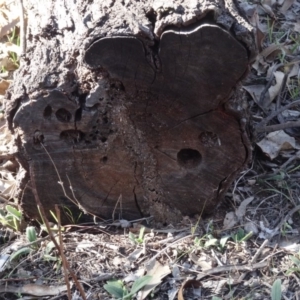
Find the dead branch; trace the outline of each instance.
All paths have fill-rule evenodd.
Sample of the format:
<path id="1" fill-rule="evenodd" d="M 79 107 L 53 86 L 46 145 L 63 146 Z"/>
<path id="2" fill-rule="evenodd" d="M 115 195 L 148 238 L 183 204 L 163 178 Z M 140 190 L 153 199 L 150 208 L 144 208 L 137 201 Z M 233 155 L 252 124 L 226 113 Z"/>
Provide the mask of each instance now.
<path id="1" fill-rule="evenodd" d="M 295 127 L 300 127 L 300 121 L 290 121 L 292 122 L 288 122 L 281 124 L 270 125 L 268 126 L 256 127 L 256 129 L 255 129 L 257 133 L 266 132 L 272 132 L 280 130 L 282 130 Z"/>
<path id="2" fill-rule="evenodd" d="M 234 271 L 252 271 L 256 269 L 265 267 L 269 264 L 268 263 L 266 260 L 265 262 L 261 262 L 251 265 L 232 265 L 222 266 L 210 269 L 197 276 L 197 280 L 201 280 L 203 278 L 208 275 L 213 275 L 219 273 L 229 272 Z"/>
<path id="3" fill-rule="evenodd" d="M 255 128 L 256 128 L 256 130 L 265 125 L 271 120 L 279 114 L 288 109 L 299 104 L 300 104 L 300 98 L 297 98 L 297 99 L 290 103 L 284 106 L 277 110 L 272 113 L 258 124 Z"/>

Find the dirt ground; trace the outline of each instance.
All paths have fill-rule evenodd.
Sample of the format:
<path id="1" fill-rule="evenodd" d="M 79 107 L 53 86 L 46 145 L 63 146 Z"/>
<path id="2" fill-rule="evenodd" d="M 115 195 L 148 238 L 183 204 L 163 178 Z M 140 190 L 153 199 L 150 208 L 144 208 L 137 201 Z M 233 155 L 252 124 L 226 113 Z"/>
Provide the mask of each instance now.
<path id="1" fill-rule="evenodd" d="M 186 299 L 300 299 L 300 183 L 300 118 L 300 73 L 299 69 L 300 55 L 300 0 L 281 0 L 247 1 L 239 0 L 240 9 L 255 29 L 256 41 L 259 53 L 243 86 L 250 121 L 249 128 L 253 144 L 253 159 L 251 164 L 236 180 L 213 216 L 201 216 L 187 217 L 175 226 L 154 226 L 151 218 L 133 221 L 121 220 L 93 220 L 89 223 L 81 223 L 70 212 L 70 224 L 63 227 L 50 223 L 52 234 L 61 248 L 57 249 L 48 234 L 44 224 L 24 220 L 14 202 L 15 184 L 17 180 L 14 171 L 16 167 L 10 159 L 9 148 L 11 138 L 2 113 L 0 139 L 1 164 L 0 169 L 0 221 L 3 225 L 0 234 L 0 299 L 132 299 Z M 0 1 L 0 23 L 3 29 L 5 22 L 10 25 L 8 32 L 2 32 L 2 66 L 0 93 L 3 99 L 18 63 L 21 47 L 18 39 L 20 32 L 17 17 L 20 11 L 7 1 Z"/>

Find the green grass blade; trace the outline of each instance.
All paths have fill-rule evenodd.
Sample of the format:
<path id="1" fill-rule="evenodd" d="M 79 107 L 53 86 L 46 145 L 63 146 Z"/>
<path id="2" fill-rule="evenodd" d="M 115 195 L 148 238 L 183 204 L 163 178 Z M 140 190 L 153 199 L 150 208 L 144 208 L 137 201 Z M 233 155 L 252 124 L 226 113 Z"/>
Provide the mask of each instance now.
<path id="1" fill-rule="evenodd" d="M 299 267 L 300 267 L 300 260 L 293 256 L 290 256 L 290 260 L 296 265 Z"/>
<path id="2" fill-rule="evenodd" d="M 127 298 L 134 295 L 135 294 L 140 290 L 151 280 L 152 276 L 147 275 L 140 278 L 138 278 L 133 284 L 130 293 L 123 298 Z"/>
<path id="3" fill-rule="evenodd" d="M 35 242 L 37 240 L 37 236 L 36 231 L 34 226 L 28 226 L 26 229 L 26 236 L 28 241 L 31 242 Z"/>
<path id="4" fill-rule="evenodd" d="M 276 279 L 272 286 L 271 293 L 271 299 L 274 300 L 281 300 L 281 281 L 280 279 Z"/>
<path id="5" fill-rule="evenodd" d="M 29 254 L 32 250 L 32 249 L 28 247 L 23 247 L 25 248 L 22 248 L 13 253 L 10 257 L 10 261 L 13 261 L 17 259 L 21 256 Z"/>
<path id="6" fill-rule="evenodd" d="M 56 222 L 57 224 L 58 222 L 57 216 L 54 214 L 55 213 L 50 210 L 50 212 L 53 218 Z"/>
<path id="7" fill-rule="evenodd" d="M 220 245 L 222 249 L 225 247 L 226 243 L 230 237 L 228 234 L 227 236 L 221 237 L 220 241 Z"/>
<path id="8" fill-rule="evenodd" d="M 22 213 L 15 208 L 10 205 L 6 205 L 6 209 L 8 213 L 15 217 L 18 221 L 21 221 L 22 217 Z"/>
<path id="9" fill-rule="evenodd" d="M 103 286 L 105 290 L 113 296 L 118 299 L 123 299 L 123 286 L 121 282 L 117 281 L 108 281 L 107 284 L 106 284 Z"/>
<path id="10" fill-rule="evenodd" d="M 141 227 L 139 234 L 139 240 L 143 240 L 144 235 L 145 227 Z"/>

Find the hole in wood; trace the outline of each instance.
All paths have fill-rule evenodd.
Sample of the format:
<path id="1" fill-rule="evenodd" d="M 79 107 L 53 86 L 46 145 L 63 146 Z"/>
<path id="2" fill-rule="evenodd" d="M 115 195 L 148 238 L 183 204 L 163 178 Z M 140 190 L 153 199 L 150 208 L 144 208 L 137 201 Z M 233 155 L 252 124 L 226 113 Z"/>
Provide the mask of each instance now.
<path id="1" fill-rule="evenodd" d="M 212 147 L 221 146 L 221 142 L 219 138 L 218 139 L 218 135 L 212 132 L 206 131 L 207 132 L 203 132 L 199 135 L 199 139 L 203 146 L 211 148 Z"/>
<path id="2" fill-rule="evenodd" d="M 70 121 L 72 117 L 72 114 L 67 110 L 63 108 L 61 108 L 57 110 L 55 114 L 57 119 L 61 122 L 62 122 L 66 123 Z"/>
<path id="3" fill-rule="evenodd" d="M 184 167 L 185 168 L 194 168 L 200 165 L 202 157 L 199 151 L 193 149 L 187 148 L 185 149 L 181 149 L 177 154 L 177 160 L 180 166 Z"/>
<path id="4" fill-rule="evenodd" d="M 103 124 L 107 124 L 108 123 L 108 119 L 107 116 L 104 116 L 102 120 L 103 120 Z"/>
<path id="5" fill-rule="evenodd" d="M 109 157 L 105 156 L 101 159 L 102 163 L 106 164 L 105 163 L 107 162 L 108 158 Z"/>
<path id="6" fill-rule="evenodd" d="M 77 109 L 75 113 L 75 122 L 79 122 L 81 120 L 82 114 L 82 108 L 81 107 Z"/>
<path id="7" fill-rule="evenodd" d="M 44 137 L 43 133 L 39 130 L 35 130 L 33 137 L 33 144 L 36 146 L 40 146 L 40 144 L 44 142 Z"/>
<path id="8" fill-rule="evenodd" d="M 48 104 L 44 110 L 43 115 L 43 117 L 46 119 L 50 119 L 52 114 L 52 107 L 49 105 Z"/>
<path id="9" fill-rule="evenodd" d="M 60 135 L 60 139 L 66 140 L 66 141 L 74 143 L 78 143 L 83 140 L 85 135 L 82 131 L 73 129 L 71 130 L 66 130 L 61 132 Z"/>
<path id="10" fill-rule="evenodd" d="M 118 91 L 125 91 L 125 87 L 124 87 L 123 83 L 117 80 L 114 81 L 116 82 L 112 82 L 110 87 L 112 88 L 110 89 L 116 89 Z"/>

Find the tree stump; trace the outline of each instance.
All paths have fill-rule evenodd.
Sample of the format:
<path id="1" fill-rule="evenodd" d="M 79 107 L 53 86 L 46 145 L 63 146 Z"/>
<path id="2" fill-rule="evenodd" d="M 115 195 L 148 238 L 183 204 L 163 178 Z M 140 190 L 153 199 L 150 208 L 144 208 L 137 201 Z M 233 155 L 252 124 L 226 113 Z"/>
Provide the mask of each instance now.
<path id="1" fill-rule="evenodd" d="M 190 1 L 102 1 L 45 1 L 28 0 L 27 50 L 21 67 L 7 96 L 6 113 L 9 127 L 15 137 L 16 149 L 15 156 L 19 163 L 20 193 L 21 205 L 28 216 L 35 217 L 39 215 L 34 197 L 39 197 L 47 212 L 56 205 L 71 206 L 78 202 L 82 210 L 104 218 L 124 218 L 131 219 L 152 215 L 159 221 L 176 222 L 184 215 L 213 212 L 237 174 L 245 167 L 251 155 L 248 137 L 245 131 L 246 115 L 243 109 L 239 82 L 247 73 L 249 63 L 254 52 L 252 37 L 247 24 L 238 14 L 231 2 L 212 0 L 204 2 Z"/>

